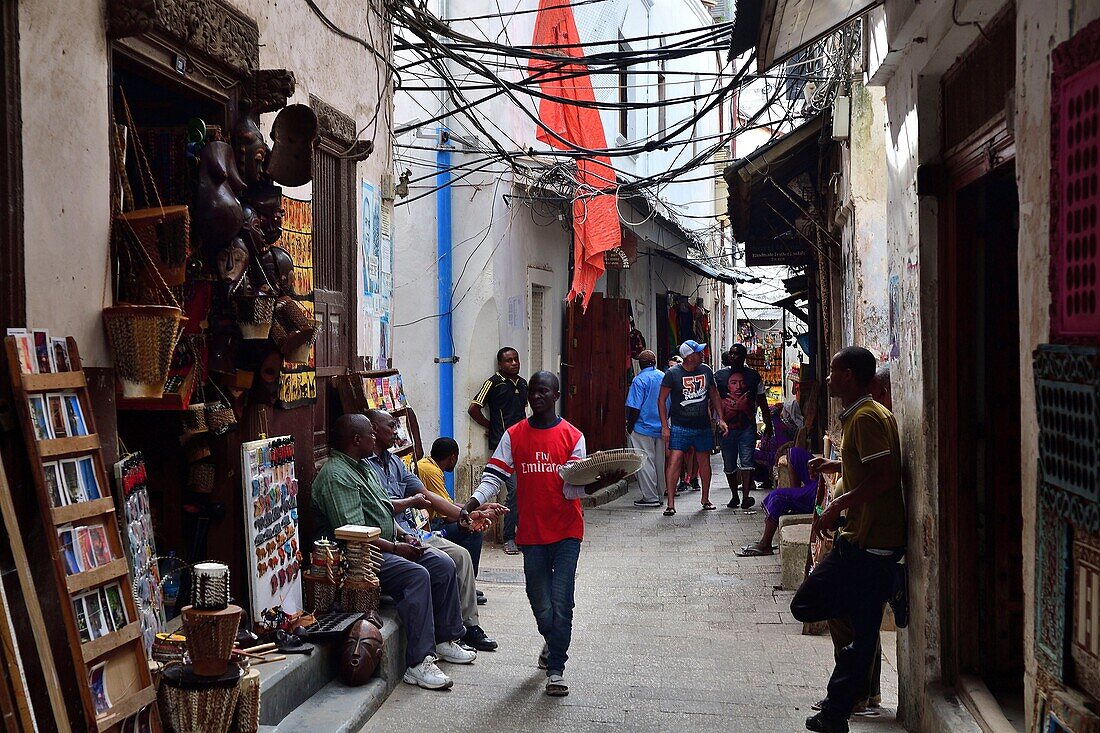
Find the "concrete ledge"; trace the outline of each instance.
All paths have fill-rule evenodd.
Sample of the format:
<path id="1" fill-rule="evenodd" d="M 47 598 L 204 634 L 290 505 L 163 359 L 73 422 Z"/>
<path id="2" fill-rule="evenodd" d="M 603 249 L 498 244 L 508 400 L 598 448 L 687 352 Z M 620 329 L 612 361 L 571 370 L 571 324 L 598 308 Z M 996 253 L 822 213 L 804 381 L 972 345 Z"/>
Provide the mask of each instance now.
<path id="1" fill-rule="evenodd" d="M 622 480 L 581 499 L 581 505 L 585 508 L 591 508 L 600 506 L 611 502 L 627 494 L 628 492 L 627 480 Z"/>
<path id="2" fill-rule="evenodd" d="M 796 590 L 801 584 L 805 576 L 805 567 L 809 544 L 809 537 L 811 528 L 809 524 L 789 524 L 779 530 L 779 539 L 782 588 L 786 590 Z"/>
<path id="3" fill-rule="evenodd" d="M 342 643 L 330 644 L 318 648 L 309 658 L 301 655 L 289 656 L 285 663 L 275 663 L 278 668 L 261 677 L 261 724 L 274 733 L 327 733 L 331 731 L 355 731 L 362 727 L 400 681 L 405 671 L 405 640 L 395 608 L 385 606 L 378 612 L 383 621 L 382 635 L 384 643 L 382 660 L 374 678 L 364 686 L 356 688 L 347 687 L 336 679 Z"/>
<path id="4" fill-rule="evenodd" d="M 800 525 L 804 524 L 808 525 L 812 524 L 814 516 L 813 514 L 792 514 L 779 517 L 778 525 L 780 532 L 785 527 L 795 525 Z"/>

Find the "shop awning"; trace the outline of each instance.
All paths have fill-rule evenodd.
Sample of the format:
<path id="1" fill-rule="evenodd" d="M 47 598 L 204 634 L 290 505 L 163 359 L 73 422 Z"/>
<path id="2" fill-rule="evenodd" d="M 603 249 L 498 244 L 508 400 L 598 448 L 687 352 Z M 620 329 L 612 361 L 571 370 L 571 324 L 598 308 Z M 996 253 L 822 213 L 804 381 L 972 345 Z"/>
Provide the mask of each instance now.
<path id="1" fill-rule="evenodd" d="M 824 114 L 818 114 L 791 132 L 761 147 L 749 155 L 737 160 L 724 170 L 723 175 L 729 187 L 728 209 L 733 235 L 751 250 L 753 244 L 764 243 L 775 244 L 777 240 L 790 237 L 792 233 L 800 233 L 804 227 L 813 230 L 815 220 L 821 218 L 816 206 L 821 137 L 824 123 Z M 800 264 L 776 262 L 772 264 Z"/>
<path id="2" fill-rule="evenodd" d="M 806 298 L 804 294 L 795 295 L 789 296 L 773 303 L 776 306 L 786 310 L 804 323 L 809 324 L 809 318 L 807 312 L 796 305 L 799 300 L 805 300 Z"/>
<path id="3" fill-rule="evenodd" d="M 755 0 L 761 3 L 759 30 L 756 43 L 758 67 L 759 71 L 766 71 L 843 25 L 883 2 L 883 0 Z M 741 3 L 738 3 L 738 15 L 741 15 Z"/>
<path id="4" fill-rule="evenodd" d="M 716 267 L 706 263 L 685 257 L 665 249 L 658 248 L 653 250 L 653 254 L 675 263 L 686 269 L 699 275 L 732 285 L 741 282 L 747 282 L 747 279 L 723 267 Z"/>

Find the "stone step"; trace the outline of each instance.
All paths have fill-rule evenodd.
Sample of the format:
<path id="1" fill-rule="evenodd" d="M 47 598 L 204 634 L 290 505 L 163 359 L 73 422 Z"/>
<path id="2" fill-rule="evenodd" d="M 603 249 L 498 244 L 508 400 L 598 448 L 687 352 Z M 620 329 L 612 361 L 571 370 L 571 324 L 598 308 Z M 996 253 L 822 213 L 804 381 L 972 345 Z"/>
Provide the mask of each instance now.
<path id="1" fill-rule="evenodd" d="M 347 687 L 336 678 L 341 645 L 332 645 L 333 662 L 330 673 L 321 681 L 321 685 L 310 684 L 317 688 L 294 708 L 280 714 L 279 718 L 268 717 L 261 702 L 261 721 L 266 725 L 273 725 L 272 733 L 349 733 L 360 730 L 402 679 L 405 669 L 405 640 L 395 608 L 389 606 L 382 609 L 379 614 L 383 620 L 383 657 L 375 676 L 370 682 L 360 687 Z"/>
<path id="2" fill-rule="evenodd" d="M 805 577 L 805 567 L 809 544 L 811 525 L 807 524 L 789 524 L 780 529 L 779 534 L 780 559 L 781 567 L 781 582 L 783 590 L 797 590 Z"/>

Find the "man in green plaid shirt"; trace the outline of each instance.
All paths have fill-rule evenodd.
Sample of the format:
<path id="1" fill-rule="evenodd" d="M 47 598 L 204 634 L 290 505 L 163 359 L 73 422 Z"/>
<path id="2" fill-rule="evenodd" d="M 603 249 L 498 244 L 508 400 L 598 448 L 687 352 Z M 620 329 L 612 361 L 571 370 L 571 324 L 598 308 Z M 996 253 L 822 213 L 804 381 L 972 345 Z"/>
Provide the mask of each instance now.
<path id="1" fill-rule="evenodd" d="M 418 540 L 397 527 L 393 519 L 393 505 L 382 488 L 379 477 L 362 460 L 375 450 L 374 430 L 368 418 L 360 414 L 349 414 L 338 418 L 332 433 L 335 448 L 313 482 L 311 506 L 321 536 L 333 536 L 335 528 L 348 524 L 378 526 L 382 535 L 371 543 L 384 557 L 378 572 L 382 592 L 394 599 L 406 633 L 407 643 L 405 682 L 429 689 L 449 689 L 454 682 L 435 665 L 436 660 L 454 663 L 471 663 L 477 654 L 454 643 L 466 632 L 462 621 L 454 562 L 446 555 L 433 548 L 421 546 Z"/>

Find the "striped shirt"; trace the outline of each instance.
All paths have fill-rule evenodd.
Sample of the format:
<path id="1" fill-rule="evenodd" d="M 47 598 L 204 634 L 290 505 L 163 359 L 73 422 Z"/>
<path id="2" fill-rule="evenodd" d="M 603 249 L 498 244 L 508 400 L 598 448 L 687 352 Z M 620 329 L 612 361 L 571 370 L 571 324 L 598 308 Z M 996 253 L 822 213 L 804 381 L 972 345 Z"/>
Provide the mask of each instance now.
<path id="1" fill-rule="evenodd" d="M 473 404 L 486 409 L 490 423 L 488 439 L 490 451 L 495 450 L 507 429 L 525 418 L 526 414 L 528 387 L 526 380 L 518 376 L 513 380 L 497 372 L 484 382 L 483 386 L 473 400 Z"/>

